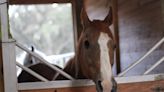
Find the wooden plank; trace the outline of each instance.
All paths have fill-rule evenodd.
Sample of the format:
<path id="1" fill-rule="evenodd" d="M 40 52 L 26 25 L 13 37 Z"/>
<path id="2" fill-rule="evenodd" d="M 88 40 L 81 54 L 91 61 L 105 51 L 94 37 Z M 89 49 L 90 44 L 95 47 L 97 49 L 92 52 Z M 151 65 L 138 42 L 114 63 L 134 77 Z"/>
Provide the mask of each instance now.
<path id="1" fill-rule="evenodd" d="M 118 92 L 164 92 L 164 87 L 163 83 L 164 85 L 164 80 L 160 81 L 156 81 L 146 82 L 132 83 L 123 84 L 119 84 L 118 88 Z"/>
<path id="2" fill-rule="evenodd" d="M 9 35 L 8 30 L 8 16 L 7 12 L 8 14 L 7 8 L 7 4 L 3 2 L 5 2 L 5 0 L 1 0 L 1 4 L 2 3 L 4 4 L 0 5 L 0 13 L 1 27 L 1 34 L 2 38 L 1 36 L 1 41 L 5 41 L 3 42 L 8 41 L 9 37 L 8 33 Z"/>
<path id="3" fill-rule="evenodd" d="M 74 38 L 74 42 L 75 52 L 76 55 L 77 51 L 78 47 L 77 49 L 78 41 L 78 40 L 82 31 L 82 29 L 80 17 L 81 8 L 82 6 L 81 7 L 82 3 L 82 0 L 77 0 L 79 1 L 75 0 L 72 0 L 72 10 L 73 24 Z M 77 74 L 78 68 L 78 61 L 76 64 L 75 70 L 76 68 L 76 77 L 78 73 Z M 77 58 L 74 59 L 77 61 Z"/>
<path id="4" fill-rule="evenodd" d="M 15 42 L 13 41 L 10 42 L 2 43 L 3 61 L 3 68 L 4 80 L 4 84 L 5 92 L 15 92 L 19 91 L 17 89 L 17 83 L 16 68 L 16 63 L 15 48 Z"/>
<path id="5" fill-rule="evenodd" d="M 9 0 L 9 4 L 45 4 L 58 3 L 69 3 L 72 1 L 70 0 Z"/>
<path id="6" fill-rule="evenodd" d="M 73 81 L 67 80 L 63 80 L 61 81 L 57 81 L 45 82 L 41 82 L 27 83 L 19 83 L 18 85 L 18 89 L 21 90 L 33 90 L 42 89 L 46 89 L 61 88 L 76 87 L 81 87 L 92 86 L 95 84 L 90 80 L 77 80 Z"/>
<path id="7" fill-rule="evenodd" d="M 2 44 L 0 44 L 0 92 L 4 92 L 4 86 L 3 73 L 3 61 L 2 58 L 3 60 L 2 53 Z M 3 16 L 2 11 L 3 13 L 2 7 L 4 7 L 4 5 L 0 5 L 0 41 L 1 41 L 7 38 L 8 37 L 2 38 L 2 34 L 6 34 L 6 32 L 3 32 L 2 29 L 4 30 L 4 25 L 2 25 L 2 21 L 5 21 L 1 19 L 4 19 L 2 18 Z M 4 0 L 0 0 L 0 3 L 4 3 L 6 1 Z"/>
<path id="8" fill-rule="evenodd" d="M 161 0 L 161 10 L 162 14 L 163 24 L 164 26 L 164 0 Z M 163 28 L 164 30 L 164 27 Z"/>
<path id="9" fill-rule="evenodd" d="M 118 75 L 119 77 L 122 76 L 123 76 L 134 67 L 140 63 L 147 57 L 155 50 L 160 46 L 161 46 L 161 45 L 164 41 L 164 37 L 154 45 L 149 51 L 136 61 L 133 63 L 131 65 Z"/>
<path id="10" fill-rule="evenodd" d="M 56 81 L 46 82 L 42 82 L 26 83 L 19 83 L 18 85 L 18 89 L 21 90 L 31 90 L 46 89 L 51 89 L 56 88 L 54 89 L 61 88 L 77 87 L 78 87 L 94 86 L 94 83 L 90 80 L 77 80 L 73 81 L 67 80 L 64 80 L 60 81 Z M 117 77 L 115 78 L 118 84 L 132 83 L 145 82 L 155 81 L 160 80 L 164 80 L 164 74 L 156 74 L 154 75 L 149 75 L 139 76 L 123 77 Z"/>
<path id="11" fill-rule="evenodd" d="M 74 10 L 73 8 L 74 23 L 77 23 L 75 24 L 76 30 L 74 30 L 75 32 L 76 38 L 75 38 L 77 42 L 81 34 L 83 27 L 82 29 L 81 21 L 81 17 L 80 19 L 81 14 L 81 10 L 83 6 L 83 0 L 73 0 L 73 6 Z M 77 44 L 76 43 L 76 45 L 77 45 Z"/>
<path id="12" fill-rule="evenodd" d="M 96 92 L 96 90 L 94 86 L 89 86 L 87 87 L 81 87 L 67 88 L 63 88 L 55 89 L 51 89 L 37 90 L 30 90 L 18 91 L 21 92 Z"/>
<path id="13" fill-rule="evenodd" d="M 120 58 L 120 48 L 119 35 L 118 21 L 118 7 L 117 2 L 118 4 L 117 0 L 112 0 L 112 5 L 113 19 L 114 28 L 114 32 L 116 43 L 116 63 L 117 73 L 118 75 L 121 71 L 121 67 Z"/>
<path id="14" fill-rule="evenodd" d="M 0 46 L 0 92 L 4 92 L 3 79 L 3 73 L 2 70 L 3 72 L 2 68 L 3 70 L 2 64 L 3 66 L 2 59 L 2 43 Z"/>
<path id="15" fill-rule="evenodd" d="M 145 5 L 139 5 L 139 2 L 143 2 L 146 0 L 130 0 L 126 2 L 124 1 L 126 0 L 118 0 L 119 2 L 119 6 L 118 4 L 119 10 L 118 8 L 119 20 L 119 28 L 120 44 L 121 52 L 120 50 L 121 58 L 121 68 L 122 70 L 126 69 L 126 68 L 140 57 L 150 49 L 155 43 L 161 39 L 164 34 L 162 20 L 161 5 L 161 1 L 164 1 L 164 0 L 153 0 L 153 2 L 145 3 L 143 4 Z M 141 63 L 131 70 L 125 74 L 125 76 L 129 76 L 141 74 L 154 63 L 160 58 L 164 55 L 164 53 L 162 53 L 164 50 L 164 45 L 161 45 L 160 47 L 155 50 L 156 51 L 152 53 L 150 57 L 145 58 L 144 62 Z M 162 63 L 159 67 L 152 71 L 151 73 L 157 73 L 162 72 L 163 68 L 162 67 L 164 63 Z"/>
<path id="16" fill-rule="evenodd" d="M 16 66 L 15 62 L 16 58 L 15 53 L 15 45 L 13 41 L 14 40 L 9 40 L 9 30 L 8 26 L 9 28 L 8 18 L 7 1 L 5 0 L 1 0 L 0 11 L 1 33 L 1 37 L 2 49 L 1 47 L 2 51 L 2 55 L 3 69 L 3 78 L 4 88 L 4 92 L 17 92 L 17 85 L 16 70 Z"/>
<path id="17" fill-rule="evenodd" d="M 118 87 L 118 91 L 116 92 L 163 92 L 164 90 L 164 81 L 153 81 L 151 82 L 145 82 L 135 83 L 123 84 L 119 84 Z M 54 89 L 37 90 L 33 90 L 19 91 L 22 92 L 96 92 L 95 87 L 93 86 L 89 86 L 91 87 L 82 87 L 70 88 Z"/>
<path id="18" fill-rule="evenodd" d="M 143 82 L 127 83 L 122 84 L 118 84 L 118 91 L 116 92 L 163 92 L 164 90 L 164 80 L 159 80 L 157 81 L 153 81 Z M 95 86 L 88 86 L 86 87 L 75 87 L 63 88 L 59 88 L 55 89 L 57 88 L 47 89 L 31 90 L 23 90 L 18 92 L 96 92 Z"/>
<path id="19" fill-rule="evenodd" d="M 164 74 L 155 74 L 153 75 L 147 75 L 137 76 L 123 77 L 117 77 L 115 78 L 118 84 L 132 83 L 143 82 L 147 82 L 160 80 L 164 80 Z"/>

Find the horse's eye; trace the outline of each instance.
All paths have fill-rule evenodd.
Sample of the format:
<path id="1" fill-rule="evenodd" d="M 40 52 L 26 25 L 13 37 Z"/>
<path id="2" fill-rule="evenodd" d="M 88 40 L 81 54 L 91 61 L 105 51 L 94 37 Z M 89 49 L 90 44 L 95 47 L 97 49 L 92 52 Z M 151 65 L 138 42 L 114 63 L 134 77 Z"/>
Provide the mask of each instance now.
<path id="1" fill-rule="evenodd" d="M 88 40 L 85 40 L 84 45 L 87 50 L 90 46 L 90 44 Z"/>
<path id="2" fill-rule="evenodd" d="M 115 43 L 113 47 L 115 50 L 117 47 Z"/>

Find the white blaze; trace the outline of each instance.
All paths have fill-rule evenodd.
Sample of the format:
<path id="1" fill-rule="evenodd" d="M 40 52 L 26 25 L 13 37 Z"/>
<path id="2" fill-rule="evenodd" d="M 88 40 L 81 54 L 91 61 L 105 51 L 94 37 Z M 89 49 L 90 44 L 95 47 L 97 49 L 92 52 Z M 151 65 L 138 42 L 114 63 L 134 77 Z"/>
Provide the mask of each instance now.
<path id="1" fill-rule="evenodd" d="M 100 48 L 100 62 L 101 68 L 100 72 L 101 70 L 101 75 L 103 90 L 103 92 L 110 92 L 112 88 L 112 80 L 111 82 L 112 76 L 112 70 L 110 62 L 109 52 L 108 45 L 108 41 L 112 40 L 111 39 L 108 35 L 107 33 L 101 32 L 100 36 L 99 37 L 98 41 Z"/>

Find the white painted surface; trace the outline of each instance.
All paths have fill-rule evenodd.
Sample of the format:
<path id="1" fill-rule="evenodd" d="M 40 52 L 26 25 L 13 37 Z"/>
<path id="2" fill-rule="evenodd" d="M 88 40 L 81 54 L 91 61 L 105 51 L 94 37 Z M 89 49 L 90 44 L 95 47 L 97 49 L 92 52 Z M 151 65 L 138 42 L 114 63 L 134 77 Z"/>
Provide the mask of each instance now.
<path id="1" fill-rule="evenodd" d="M 99 20 L 104 20 L 104 19 L 107 15 L 109 10 L 109 6 L 111 6 L 111 0 L 84 0 L 86 1 L 85 8 L 86 6 L 86 11 L 90 20 L 92 21 L 96 19 Z"/>
<path id="2" fill-rule="evenodd" d="M 96 85 L 90 80 L 76 80 L 74 81 L 67 80 L 63 81 L 56 81 L 46 82 L 42 82 L 26 83 L 19 83 L 18 85 L 18 89 L 21 90 L 28 90 L 43 89 L 59 88 L 75 87 L 93 86 Z M 145 82 L 160 80 L 164 80 L 164 74 L 157 74 L 153 75 L 149 75 L 139 76 L 123 77 L 117 77 L 115 78 L 118 84 L 129 83 Z"/>
<path id="3" fill-rule="evenodd" d="M 16 66 L 15 62 L 16 58 L 15 53 L 15 42 L 9 42 L 7 43 L 2 43 L 2 48 L 3 58 L 3 62 L 4 78 L 4 82 L 5 92 L 18 92 L 17 89 L 17 81 L 16 70 Z"/>
<path id="4" fill-rule="evenodd" d="M 59 88 L 74 87 L 91 86 L 95 84 L 90 80 L 76 80 L 72 81 L 68 80 L 63 81 L 65 80 L 61 81 L 55 81 L 45 82 L 41 82 L 27 83 L 19 83 L 18 85 L 18 89 L 21 90 L 29 90 L 40 89 L 44 89 Z"/>
<path id="5" fill-rule="evenodd" d="M 8 25 L 8 16 L 7 7 L 7 3 L 4 2 L 8 2 L 5 0 L 0 0 L 0 3 L 4 3 L 2 4 L 0 6 L 0 13 L 1 31 L 2 35 L 1 36 L 2 46 L 2 50 L 3 66 L 3 70 L 4 76 L 3 74 L 4 80 L 4 91 L 7 92 L 18 92 L 17 87 L 17 83 L 16 68 L 15 59 L 16 61 L 15 50 L 15 41 L 14 41 L 10 39 L 9 40 Z"/>
<path id="6" fill-rule="evenodd" d="M 102 84 L 103 88 L 103 92 L 110 92 L 108 91 L 112 90 L 112 80 L 111 82 L 112 78 L 112 70 L 111 66 L 109 52 L 108 43 L 111 39 L 112 40 L 108 35 L 107 33 L 101 32 L 98 40 L 99 45 L 100 49 L 100 64 L 101 70 L 100 68 L 101 74 Z"/>
<path id="7" fill-rule="evenodd" d="M 40 56 L 36 53 L 32 52 L 28 49 L 19 43 L 16 42 L 16 46 L 30 54 L 41 62 L 47 65 L 48 66 L 62 75 L 71 80 L 74 80 L 74 78 L 62 70 L 51 64 L 45 59 Z"/>
<path id="8" fill-rule="evenodd" d="M 45 82 L 48 82 L 49 80 L 40 75 L 32 70 L 22 65 L 17 62 L 16 61 L 16 65 L 23 69 L 24 70 L 38 79 Z"/>
<path id="9" fill-rule="evenodd" d="M 8 5 L 3 2 L 6 2 L 6 0 L 0 0 L 1 3 L 3 3 L 5 4 L 0 5 L 0 17 L 1 27 L 2 39 L 1 37 L 3 43 L 4 42 L 8 41 L 9 38 L 8 33 L 8 19 L 7 15 L 8 17 L 7 12 L 8 14 L 7 10 L 7 6 Z"/>

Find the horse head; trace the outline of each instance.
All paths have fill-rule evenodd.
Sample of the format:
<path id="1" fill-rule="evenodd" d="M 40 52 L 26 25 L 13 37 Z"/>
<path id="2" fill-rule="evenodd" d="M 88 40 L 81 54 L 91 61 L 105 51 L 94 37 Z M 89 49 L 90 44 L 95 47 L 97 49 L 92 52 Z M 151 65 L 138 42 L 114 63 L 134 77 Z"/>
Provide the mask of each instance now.
<path id="1" fill-rule="evenodd" d="M 80 37 L 79 42 L 77 55 L 79 63 L 80 63 L 79 66 L 81 71 L 85 77 L 91 79 L 95 82 L 96 86 L 98 92 L 114 92 L 113 86 L 115 86 L 115 82 L 112 75 L 112 66 L 114 62 L 114 53 L 115 45 L 114 38 L 109 27 L 112 23 L 112 17 L 111 8 L 108 14 L 104 20 L 96 20 L 90 21 L 85 10 L 86 9 L 83 9 L 81 14 L 81 18 L 83 27 L 83 31 Z"/>

